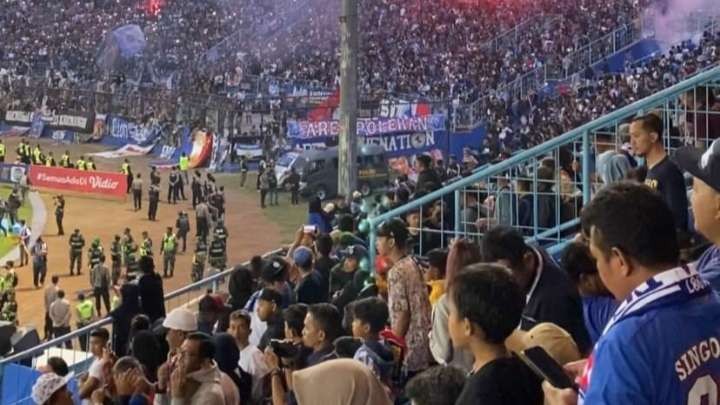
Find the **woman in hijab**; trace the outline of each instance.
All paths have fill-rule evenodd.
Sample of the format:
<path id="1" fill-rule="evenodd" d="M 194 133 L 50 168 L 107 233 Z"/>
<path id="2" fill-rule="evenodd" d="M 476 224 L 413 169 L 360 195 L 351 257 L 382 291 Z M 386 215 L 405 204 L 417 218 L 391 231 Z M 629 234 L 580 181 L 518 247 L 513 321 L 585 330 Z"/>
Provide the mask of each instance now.
<path id="1" fill-rule="evenodd" d="M 113 320 L 113 330 L 112 347 L 114 352 L 118 357 L 122 357 L 127 353 L 131 321 L 136 315 L 140 313 L 139 292 L 137 285 L 128 283 L 123 285 L 120 290 L 121 302 L 119 306 L 109 314 Z"/>
<path id="2" fill-rule="evenodd" d="M 323 362 L 319 364 L 293 373 L 293 388 L 298 405 L 334 404 L 341 405 L 391 405 L 386 389 L 369 368 L 357 361 L 349 359 L 338 359 Z M 322 389 L 318 388 L 318 383 L 322 384 Z"/>
<path id="3" fill-rule="evenodd" d="M 150 330 L 141 330 L 136 332 L 130 343 L 130 354 L 138 360 L 143 366 L 146 378 L 153 383 L 157 381 L 157 370 L 162 363 L 161 350 L 156 336 Z"/>
<path id="4" fill-rule="evenodd" d="M 230 397 L 230 401 L 225 402 L 229 404 L 236 404 L 240 400 L 247 400 L 251 397 L 252 383 L 249 374 L 242 372 L 239 367 L 240 352 L 233 336 L 227 333 L 220 333 L 213 336 L 215 347 L 215 361 L 218 367 L 227 378 L 223 378 L 221 381 L 226 398 Z M 233 395 L 237 397 L 238 401 L 234 401 Z"/>

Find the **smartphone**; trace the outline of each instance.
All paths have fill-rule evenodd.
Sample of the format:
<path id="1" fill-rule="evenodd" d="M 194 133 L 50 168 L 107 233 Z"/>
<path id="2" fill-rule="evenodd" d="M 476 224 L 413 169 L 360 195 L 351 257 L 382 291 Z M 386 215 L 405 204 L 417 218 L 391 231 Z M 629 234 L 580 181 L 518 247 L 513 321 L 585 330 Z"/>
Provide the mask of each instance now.
<path id="1" fill-rule="evenodd" d="M 303 230 L 304 233 L 307 234 L 315 234 L 317 230 L 317 226 L 315 225 L 304 225 Z"/>
<path id="2" fill-rule="evenodd" d="M 570 377 L 565 372 L 562 366 L 558 363 L 540 346 L 535 346 L 518 353 L 519 358 L 534 372 L 541 378 L 548 381 L 552 385 L 557 388 L 562 389 L 571 388 L 578 392 L 578 387 Z"/>

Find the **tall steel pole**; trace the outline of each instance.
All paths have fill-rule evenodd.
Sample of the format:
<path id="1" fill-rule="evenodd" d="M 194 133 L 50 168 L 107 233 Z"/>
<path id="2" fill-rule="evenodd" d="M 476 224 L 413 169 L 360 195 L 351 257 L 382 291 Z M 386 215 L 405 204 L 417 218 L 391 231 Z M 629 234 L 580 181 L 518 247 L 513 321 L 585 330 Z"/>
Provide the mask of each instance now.
<path id="1" fill-rule="evenodd" d="M 340 123 L 339 146 L 338 191 L 341 196 L 349 197 L 353 191 L 357 189 L 357 116 L 358 96 L 357 92 L 358 30 L 358 0 L 342 0 L 340 23 L 341 34 L 340 79 Z"/>

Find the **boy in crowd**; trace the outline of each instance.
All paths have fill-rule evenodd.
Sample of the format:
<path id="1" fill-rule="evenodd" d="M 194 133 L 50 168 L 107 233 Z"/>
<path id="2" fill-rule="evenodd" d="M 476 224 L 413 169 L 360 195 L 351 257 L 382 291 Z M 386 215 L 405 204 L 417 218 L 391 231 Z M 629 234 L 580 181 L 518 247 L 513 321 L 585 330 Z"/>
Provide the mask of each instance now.
<path id="1" fill-rule="evenodd" d="M 468 267 L 457 275 L 450 291 L 448 329 L 454 348 L 470 350 L 474 357 L 473 368 L 456 405 L 484 404 L 511 405 L 543 404 L 543 396 L 540 381 L 524 363 L 516 357 L 509 354 L 504 342 L 519 324 L 525 303 L 524 297 L 509 271 L 501 266 L 489 264 L 476 264 Z"/>
<path id="2" fill-rule="evenodd" d="M 428 269 L 425 274 L 425 279 L 430 290 L 429 299 L 431 304 L 434 305 L 445 292 L 445 275 L 448 252 L 446 249 L 434 249 L 427 253 L 428 261 Z"/>
<path id="3" fill-rule="evenodd" d="M 388 383 L 390 380 L 394 360 L 392 351 L 380 340 L 380 333 L 388 323 L 389 313 L 386 303 L 378 298 L 374 297 L 370 297 L 355 302 L 351 304 L 352 318 L 352 336 L 362 340 L 362 345 L 356 352 L 353 358 L 365 364 L 372 369 L 372 370 L 380 380 Z"/>

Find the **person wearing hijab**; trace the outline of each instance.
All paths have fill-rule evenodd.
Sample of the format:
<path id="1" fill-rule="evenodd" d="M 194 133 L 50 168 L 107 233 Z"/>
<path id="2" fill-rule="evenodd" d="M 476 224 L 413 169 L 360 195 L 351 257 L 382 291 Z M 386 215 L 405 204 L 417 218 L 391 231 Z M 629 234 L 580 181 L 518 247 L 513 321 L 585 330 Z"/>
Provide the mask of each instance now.
<path id="1" fill-rule="evenodd" d="M 354 360 L 348 359 L 337 359 L 323 362 L 317 365 L 292 373 L 293 387 L 298 405 L 336 404 L 349 405 L 388 405 L 392 404 L 385 388 L 369 368 Z M 318 389 L 318 382 L 322 382 L 323 389 Z"/>
<path id="2" fill-rule="evenodd" d="M 238 364 L 240 356 L 239 351 L 233 336 L 227 333 L 220 333 L 213 336 L 215 347 L 214 359 L 221 372 L 221 384 L 226 400 L 226 404 L 239 404 L 242 398 L 250 398 L 247 396 L 241 396 L 241 391 L 243 388 L 243 383 Z M 248 395 L 251 390 L 251 380 L 246 388 L 249 388 L 246 393 Z"/>
<path id="3" fill-rule="evenodd" d="M 120 290 L 121 299 L 121 303 L 115 310 L 111 311 L 110 316 L 113 320 L 113 326 L 112 349 L 117 356 L 123 356 L 127 353 L 129 337 L 129 333 L 132 319 L 141 312 L 140 309 L 139 288 L 134 284 L 129 283 L 123 285 Z"/>
<path id="4" fill-rule="evenodd" d="M 161 349 L 156 336 L 150 330 L 139 330 L 133 337 L 130 344 L 130 349 L 132 356 L 136 358 L 144 367 L 145 375 L 148 380 L 153 383 L 157 381 L 157 369 L 162 364 Z"/>

